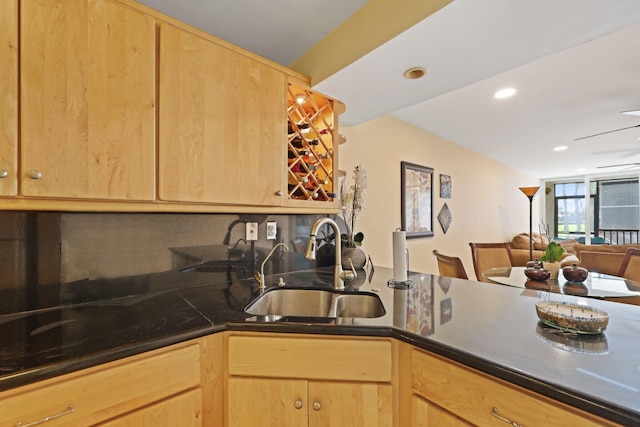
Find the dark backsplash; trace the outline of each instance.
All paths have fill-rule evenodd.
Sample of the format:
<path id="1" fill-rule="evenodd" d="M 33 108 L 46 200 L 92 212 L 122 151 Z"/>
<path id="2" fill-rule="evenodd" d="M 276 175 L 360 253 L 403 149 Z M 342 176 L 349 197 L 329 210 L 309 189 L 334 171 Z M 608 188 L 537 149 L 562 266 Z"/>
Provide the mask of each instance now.
<path id="1" fill-rule="evenodd" d="M 243 266 L 244 274 L 251 278 L 259 264 L 277 241 L 287 244 L 290 250 L 285 257 L 284 269 L 300 269 L 313 268 L 316 264 L 303 258 L 301 252 L 308 239 L 310 227 L 320 215 L 263 215 L 144 213 L 90 213 L 22 212 L 0 211 L 0 314 L 14 313 L 26 309 L 41 308 L 56 304 L 63 289 L 83 290 L 82 294 L 91 294 L 93 286 L 108 287 L 129 286 L 123 283 L 138 282 L 165 272 L 170 278 L 176 271 L 206 262 L 212 269 L 230 262 Z M 258 222 L 258 241 L 245 243 L 245 222 Z M 266 240 L 266 221 L 277 221 L 277 240 Z"/>

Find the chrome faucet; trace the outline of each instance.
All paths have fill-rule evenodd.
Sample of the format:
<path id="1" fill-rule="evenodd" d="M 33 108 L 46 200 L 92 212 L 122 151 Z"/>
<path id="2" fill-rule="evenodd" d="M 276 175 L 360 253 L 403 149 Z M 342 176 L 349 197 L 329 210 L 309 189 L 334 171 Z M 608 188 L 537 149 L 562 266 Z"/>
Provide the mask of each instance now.
<path id="1" fill-rule="evenodd" d="M 260 269 L 259 278 L 259 286 L 258 288 L 260 292 L 263 292 L 266 288 L 265 278 L 264 273 L 264 266 L 265 264 L 279 246 L 283 246 L 287 252 L 289 249 L 287 245 L 283 243 L 277 243 L 271 250 L 265 258 L 261 265 Z"/>
<path id="2" fill-rule="evenodd" d="M 334 232 L 335 240 L 335 256 L 334 279 L 333 288 L 339 290 L 344 290 L 344 280 L 351 280 L 356 279 L 357 275 L 352 262 L 352 271 L 345 271 L 342 269 L 340 237 L 340 231 L 336 222 L 329 218 L 321 218 L 315 222 L 310 231 L 310 238 L 305 253 L 305 258 L 312 260 L 316 260 L 316 235 L 321 227 L 326 224 L 331 226 Z"/>

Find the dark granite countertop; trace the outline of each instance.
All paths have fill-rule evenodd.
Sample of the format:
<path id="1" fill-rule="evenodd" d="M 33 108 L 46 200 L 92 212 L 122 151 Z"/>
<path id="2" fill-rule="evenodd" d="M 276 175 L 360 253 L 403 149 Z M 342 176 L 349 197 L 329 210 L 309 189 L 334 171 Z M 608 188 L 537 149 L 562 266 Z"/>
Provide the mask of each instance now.
<path id="1" fill-rule="evenodd" d="M 40 303 L 30 309 L 10 313 L 5 307 L 0 313 L 0 391 L 193 338 L 225 330 L 238 330 L 393 337 L 624 425 L 640 425 L 640 356 L 637 341 L 640 336 L 640 307 L 625 304 L 416 273 L 410 275 L 412 289 L 392 289 L 386 285 L 393 272 L 386 268 L 376 268 L 373 274 L 361 274 L 348 289 L 376 292 L 383 301 L 388 314 L 376 319 L 338 319 L 317 323 L 306 321 L 264 322 L 245 314 L 243 308 L 258 294 L 255 280 L 238 277 L 231 271 L 211 273 L 165 273 L 87 283 L 78 283 L 43 289 Z M 539 323 L 535 310 L 535 302 L 546 299 L 586 304 L 607 311 L 610 317 L 608 329 L 601 335 L 562 335 Z M 332 287 L 332 267 L 268 276 L 267 285 L 275 284 L 281 276 L 288 286 Z M 64 295 L 64 302 L 42 303 L 53 294 Z"/>

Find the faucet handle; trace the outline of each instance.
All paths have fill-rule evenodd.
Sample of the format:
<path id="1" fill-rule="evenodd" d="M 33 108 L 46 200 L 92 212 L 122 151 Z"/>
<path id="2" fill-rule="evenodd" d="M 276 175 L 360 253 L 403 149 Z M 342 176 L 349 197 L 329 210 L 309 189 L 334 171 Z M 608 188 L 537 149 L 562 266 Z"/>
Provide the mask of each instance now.
<path id="1" fill-rule="evenodd" d="M 351 258 L 348 258 L 349 262 L 351 266 L 351 271 L 343 271 L 341 274 L 341 279 L 345 281 L 349 281 L 353 280 L 357 278 L 357 273 Z"/>

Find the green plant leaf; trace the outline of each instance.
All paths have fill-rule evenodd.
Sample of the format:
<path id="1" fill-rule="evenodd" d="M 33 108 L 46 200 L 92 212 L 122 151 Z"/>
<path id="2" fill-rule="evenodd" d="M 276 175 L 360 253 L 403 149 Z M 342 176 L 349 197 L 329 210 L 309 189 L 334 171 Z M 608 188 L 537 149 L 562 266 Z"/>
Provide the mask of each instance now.
<path id="1" fill-rule="evenodd" d="M 555 262 L 559 261 L 564 252 L 564 250 L 562 246 L 554 242 L 550 242 L 545 250 L 545 254 L 541 257 L 541 261 L 546 262 Z"/>
<path id="2" fill-rule="evenodd" d="M 341 245 L 345 247 L 360 247 L 364 238 L 364 234 L 361 232 L 357 232 L 353 237 L 351 244 L 350 244 L 348 236 L 346 233 L 341 234 Z"/>

